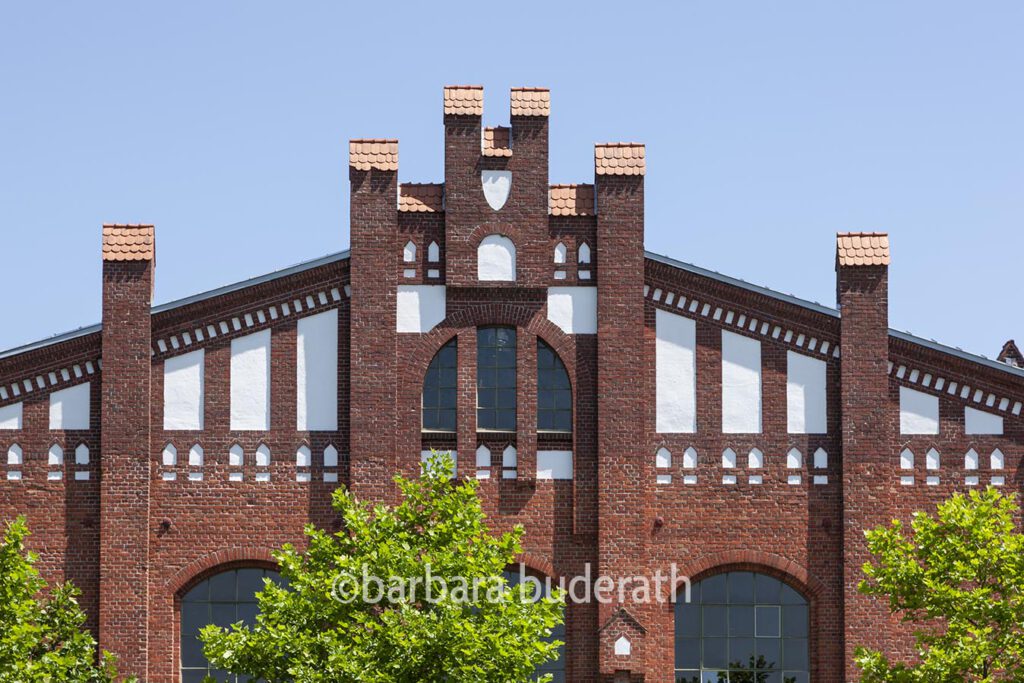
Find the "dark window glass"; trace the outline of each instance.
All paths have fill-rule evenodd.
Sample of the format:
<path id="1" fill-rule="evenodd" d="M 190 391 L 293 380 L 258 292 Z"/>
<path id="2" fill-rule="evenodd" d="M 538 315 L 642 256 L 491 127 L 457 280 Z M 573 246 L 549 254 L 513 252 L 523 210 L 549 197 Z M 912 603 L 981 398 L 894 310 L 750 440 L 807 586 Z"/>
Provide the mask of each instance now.
<path id="1" fill-rule="evenodd" d="M 456 432 L 457 344 L 456 339 L 453 339 L 438 351 L 428 367 L 424 381 L 422 397 L 422 430 L 430 432 Z"/>
<path id="2" fill-rule="evenodd" d="M 572 393 L 568 375 L 565 366 L 554 350 L 538 338 L 537 349 L 537 427 L 539 431 L 568 433 L 572 431 Z"/>
<path id="3" fill-rule="evenodd" d="M 249 679 L 210 668 L 202 650 L 202 644 L 198 637 L 200 629 L 210 624 L 225 626 L 241 621 L 249 625 L 254 624 L 258 608 L 255 594 L 263 590 L 265 577 L 280 585 L 283 581 L 277 572 L 258 568 L 243 568 L 220 573 L 202 582 L 189 591 L 182 599 L 181 612 L 181 670 L 182 682 L 200 682 L 208 674 L 216 680 L 231 683 L 240 683 Z"/>
<path id="4" fill-rule="evenodd" d="M 535 672 L 537 676 L 552 674 L 552 683 L 565 683 L 566 679 L 565 666 L 565 655 L 566 631 L 563 619 L 563 623 L 553 628 L 550 636 L 544 640 L 548 642 L 557 640 L 563 643 L 559 648 L 557 659 L 545 663 L 537 668 Z M 504 577 L 510 587 L 518 586 L 522 579 L 520 572 L 516 568 L 504 571 Z M 546 582 L 541 578 L 541 583 L 545 596 L 547 595 Z"/>
<path id="5" fill-rule="evenodd" d="M 516 332 L 514 328 L 496 327 L 485 327 L 478 330 L 477 341 L 477 429 L 483 431 L 516 431 Z"/>
<path id="6" fill-rule="evenodd" d="M 692 602 L 688 605 L 681 591 L 676 606 L 675 633 L 676 681 L 690 683 L 714 681 L 773 683 L 806 683 L 809 679 L 808 629 L 808 603 L 798 592 L 770 576 L 748 572 L 731 572 L 711 577 L 692 586 Z"/>

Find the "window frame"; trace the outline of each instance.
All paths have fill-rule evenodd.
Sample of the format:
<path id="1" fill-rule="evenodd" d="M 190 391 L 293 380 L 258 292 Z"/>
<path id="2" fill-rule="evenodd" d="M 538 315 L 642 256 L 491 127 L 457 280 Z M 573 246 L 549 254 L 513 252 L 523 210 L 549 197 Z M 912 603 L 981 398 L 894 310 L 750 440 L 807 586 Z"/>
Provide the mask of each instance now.
<path id="1" fill-rule="evenodd" d="M 556 350 L 549 344 L 541 338 L 537 336 L 536 357 L 536 385 L 537 390 L 536 403 L 536 425 L 538 434 L 545 434 L 565 436 L 571 436 L 574 431 L 574 414 L 572 382 L 567 368 Z M 546 387 L 543 379 L 546 372 L 550 378 L 557 380 L 560 376 L 564 378 L 565 387 L 554 386 Z M 553 428 L 542 426 L 542 417 L 544 413 L 553 415 L 554 424 Z M 558 428 L 558 415 L 568 415 L 568 423 L 567 428 L 563 429 Z M 567 407 L 562 408 L 558 407 L 559 396 L 568 396 Z M 549 392 L 553 408 L 544 407 L 545 401 L 544 392 Z M 547 367 L 542 367 L 542 358 L 549 354 L 552 363 Z"/>
<path id="2" fill-rule="evenodd" d="M 512 326 L 491 325 L 477 327 L 476 408 L 476 432 L 497 433 L 515 433 L 518 427 L 518 330 Z M 499 343 L 485 344 L 483 335 L 503 330 L 511 334 L 511 347 Z M 487 350 L 494 350 L 495 363 L 486 365 L 480 361 Z M 491 411 L 494 415 L 493 426 L 484 426 L 483 411 Z M 493 393 L 493 405 L 482 405 L 481 397 L 484 392 Z M 502 392 L 511 392 L 511 406 L 500 406 Z M 495 378 L 492 386 L 482 386 L 487 371 L 493 371 Z M 497 379 L 501 373 L 511 370 L 512 382 L 508 384 Z M 501 424 L 500 413 L 511 414 L 511 424 Z M 511 356 L 511 364 L 496 362 L 499 355 L 507 360 Z"/>
<path id="3" fill-rule="evenodd" d="M 458 339 L 456 335 L 439 348 L 430 362 L 425 372 L 421 389 L 421 403 L 420 407 L 421 433 L 444 435 L 456 434 L 458 429 Z M 440 382 L 441 376 L 434 390 L 436 394 L 437 402 L 429 407 L 426 405 L 427 385 L 433 371 L 442 376 L 444 370 L 453 370 L 453 377 L 451 386 Z M 428 428 L 425 419 L 427 410 L 434 411 L 439 419 L 441 412 L 450 412 L 454 422 L 452 429 Z M 441 400 L 441 392 L 448 389 L 453 392 L 453 398 L 450 408 Z M 450 349 L 454 359 L 453 365 L 441 365 Z M 440 418 L 436 424 L 440 424 Z"/>

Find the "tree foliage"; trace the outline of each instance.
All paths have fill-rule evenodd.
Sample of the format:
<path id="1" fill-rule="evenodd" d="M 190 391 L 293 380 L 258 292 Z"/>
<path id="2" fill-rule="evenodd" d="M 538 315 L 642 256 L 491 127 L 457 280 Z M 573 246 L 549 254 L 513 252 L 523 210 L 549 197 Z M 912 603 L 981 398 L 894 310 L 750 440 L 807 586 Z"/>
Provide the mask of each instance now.
<path id="1" fill-rule="evenodd" d="M 0 683 L 111 683 L 117 679 L 113 656 L 104 652 L 97 665 L 97 644 L 92 634 L 83 628 L 85 616 L 76 599 L 80 591 L 70 583 L 61 584 L 44 596 L 47 586 L 34 566 L 37 556 L 25 550 L 24 542 L 29 533 L 25 520 L 20 516 L 6 527 L 0 551 Z"/>
<path id="2" fill-rule="evenodd" d="M 1020 512 L 1014 495 L 1004 496 L 992 488 L 957 495 L 939 505 L 935 516 L 920 512 L 913 514 L 909 533 L 898 520 L 865 534 L 874 561 L 864 564 L 865 579 L 858 588 L 865 594 L 887 597 L 890 611 L 900 615 L 902 621 L 917 623 L 918 660 L 911 663 L 892 663 L 880 652 L 858 647 L 855 655 L 865 683 L 902 682 L 1024 681 L 1024 538 L 1014 523 Z"/>
<path id="3" fill-rule="evenodd" d="M 212 625 L 201 631 L 205 652 L 214 667 L 272 682 L 295 681 L 314 683 L 409 683 L 427 681 L 506 683 L 530 681 L 536 666 L 557 656 L 558 643 L 546 640 L 562 618 L 562 595 L 532 598 L 518 590 L 508 590 L 497 600 L 497 588 L 508 587 L 503 572 L 521 550 L 522 528 L 497 536 L 489 532 L 473 480 L 453 480 L 451 456 L 434 453 L 418 479 L 395 478 L 402 499 L 396 506 L 368 505 L 340 487 L 332 500 L 344 523 L 336 534 L 307 526 L 308 547 L 302 552 L 287 544 L 275 556 L 286 582 L 280 586 L 268 581 L 258 597 L 260 613 L 253 628 L 237 624 L 226 630 Z M 389 590 L 380 602 L 375 602 L 375 586 L 365 596 L 361 591 L 366 576 L 382 578 Z M 474 579 L 480 588 L 475 600 L 470 593 Z M 427 577 L 436 578 L 430 596 L 427 592 Z M 400 595 L 391 585 L 411 587 Z M 446 581 L 448 592 L 441 591 L 439 579 Z"/>

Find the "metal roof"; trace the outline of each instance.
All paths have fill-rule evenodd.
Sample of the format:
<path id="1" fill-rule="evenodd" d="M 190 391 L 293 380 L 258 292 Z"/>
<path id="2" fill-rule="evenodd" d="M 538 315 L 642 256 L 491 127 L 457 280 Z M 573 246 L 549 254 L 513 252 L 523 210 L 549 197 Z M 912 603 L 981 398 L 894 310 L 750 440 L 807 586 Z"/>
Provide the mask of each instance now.
<path id="1" fill-rule="evenodd" d="M 259 276 L 156 306 L 151 309 L 152 314 L 159 314 L 226 294 L 349 258 L 351 250 L 344 250 Z M 841 317 L 838 310 L 821 304 L 783 293 L 656 253 L 645 251 L 645 257 L 654 261 L 774 299 L 836 318 Z M 1024 368 L 1020 368 L 905 332 L 890 328 L 889 335 L 894 338 L 919 345 L 932 350 L 1024 378 Z M 91 334 L 101 330 L 101 324 L 95 324 L 1 352 L 0 360 Z"/>
<path id="2" fill-rule="evenodd" d="M 347 259 L 351 250 L 344 250 L 282 269 L 184 298 L 162 304 L 151 308 L 151 314 L 159 314 L 253 286 Z M 92 334 L 101 330 L 101 324 L 94 324 L 4 351 L 0 352 L 0 360 Z"/>

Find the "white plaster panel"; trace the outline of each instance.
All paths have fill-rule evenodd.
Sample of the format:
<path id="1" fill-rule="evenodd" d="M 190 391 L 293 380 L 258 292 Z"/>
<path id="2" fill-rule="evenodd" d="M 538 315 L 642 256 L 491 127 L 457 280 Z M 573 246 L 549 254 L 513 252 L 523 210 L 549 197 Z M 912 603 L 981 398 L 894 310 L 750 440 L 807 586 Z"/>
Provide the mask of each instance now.
<path id="1" fill-rule="evenodd" d="M 244 430 L 265 431 L 269 429 L 270 421 L 270 354 L 271 334 L 270 330 L 264 330 L 259 332 L 231 340 L 230 384 L 230 430 Z"/>
<path id="2" fill-rule="evenodd" d="M 969 407 L 965 407 L 965 434 L 978 434 L 1003 435 L 1003 419 L 1001 416 L 992 414 Z"/>
<path id="3" fill-rule="evenodd" d="M 560 480 L 571 480 L 573 476 L 573 456 L 572 451 L 537 451 L 537 479 Z"/>
<path id="4" fill-rule="evenodd" d="M 938 434 L 939 428 L 939 401 L 937 397 L 905 387 L 900 387 L 900 430 L 902 434 Z"/>
<path id="5" fill-rule="evenodd" d="M 478 280 L 483 281 L 516 281 L 516 248 L 511 239 L 502 235 L 493 234 L 483 238 L 478 247 Z"/>
<path id="6" fill-rule="evenodd" d="M 0 407 L 0 430 L 19 430 L 23 428 L 23 404 L 20 402 Z"/>
<path id="7" fill-rule="evenodd" d="M 297 431 L 333 431 L 337 429 L 338 402 L 338 313 L 336 308 L 322 313 L 300 319 L 297 324 L 297 362 L 296 366 L 297 398 Z"/>
<path id="8" fill-rule="evenodd" d="M 85 383 L 70 388 L 55 392 L 50 395 L 49 430 L 82 430 L 90 428 L 90 407 L 91 383 Z"/>
<path id="9" fill-rule="evenodd" d="M 722 433 L 760 433 L 762 428 L 761 409 L 761 345 L 759 341 L 723 330 L 722 337 Z"/>
<path id="10" fill-rule="evenodd" d="M 166 359 L 164 365 L 164 430 L 202 430 L 204 426 L 204 349 Z"/>
<path id="11" fill-rule="evenodd" d="M 397 304 L 396 327 L 398 333 L 425 333 L 430 331 L 446 317 L 446 287 L 442 285 L 399 285 L 397 293 Z"/>
<path id="12" fill-rule="evenodd" d="M 791 351 L 787 351 L 787 414 L 788 434 L 823 434 L 827 432 L 827 406 L 826 375 L 827 365 L 824 361 Z"/>
<path id="13" fill-rule="evenodd" d="M 696 429 L 696 325 L 693 320 L 657 308 L 656 313 L 656 429 L 658 433 L 694 433 Z"/>
<path id="14" fill-rule="evenodd" d="M 512 177 L 511 171 L 495 170 L 483 170 L 481 174 L 482 189 L 486 200 L 489 206 L 496 211 L 501 209 L 506 202 L 510 192 Z"/>
<path id="15" fill-rule="evenodd" d="M 597 334 L 597 287 L 580 287 L 568 286 L 566 287 L 549 287 L 547 300 L 548 304 L 547 318 L 568 334 Z"/>

